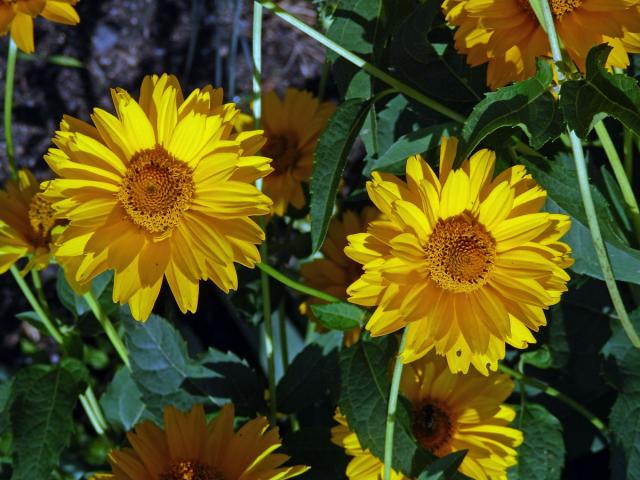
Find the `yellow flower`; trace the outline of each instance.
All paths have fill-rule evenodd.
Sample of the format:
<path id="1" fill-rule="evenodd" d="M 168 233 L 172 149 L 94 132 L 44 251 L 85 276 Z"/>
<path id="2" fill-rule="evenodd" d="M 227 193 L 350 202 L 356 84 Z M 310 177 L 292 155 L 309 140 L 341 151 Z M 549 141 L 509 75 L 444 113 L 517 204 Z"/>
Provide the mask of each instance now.
<path id="1" fill-rule="evenodd" d="M 507 480 L 506 470 L 517 463 L 516 449 L 523 441 L 522 432 L 507 426 L 515 419 L 515 410 L 501 403 L 513 392 L 513 382 L 503 374 L 495 374 L 485 377 L 474 371 L 467 375 L 451 374 L 443 358 L 429 355 L 416 362 L 408 365 L 402 375 L 401 390 L 412 406 L 412 427 L 413 433 L 420 445 L 438 457 L 442 457 L 456 451 L 469 450 L 458 470 L 464 474 L 476 480 Z M 346 449 L 348 455 L 354 456 L 347 470 L 347 477 L 356 480 L 380 480 L 383 463 L 368 451 L 363 451 L 355 434 L 350 432 L 344 418 L 339 413 L 336 417 L 340 425 L 332 429 L 332 440 Z M 396 474 L 396 480 L 405 480 L 404 476 Z"/>
<path id="2" fill-rule="evenodd" d="M 0 0 L 0 35 L 6 35 L 10 30 L 11 36 L 21 50 L 27 53 L 34 53 L 34 27 L 33 22 L 35 17 L 40 16 L 54 22 L 70 25 L 78 24 L 80 20 L 74 6 L 79 0 Z"/>
<path id="3" fill-rule="evenodd" d="M 539 212 L 545 201 L 546 193 L 520 165 L 508 169 L 493 179 L 496 153 L 486 150 L 478 151 L 457 170 L 451 170 L 458 142 L 454 138 L 442 140 L 439 179 L 420 156 L 409 158 L 406 167 L 407 183 L 391 175 L 374 172 L 366 187 L 371 199 L 388 220 L 372 221 L 367 232 L 350 236 L 346 254 L 364 266 L 364 275 L 348 288 L 349 301 L 366 306 L 377 306 L 366 327 L 375 336 L 385 335 L 407 326 L 408 336 L 402 358 L 405 363 L 418 359 L 434 348 L 438 354 L 445 355 L 453 372 L 467 372 L 470 364 L 486 375 L 488 368 L 496 370 L 498 360 L 505 356 L 505 342 L 517 348 L 524 348 L 535 340 L 531 333 L 547 322 L 543 310 L 558 302 L 569 278 L 564 269 L 571 265 L 570 247 L 558 240 L 570 227 L 570 218 L 565 215 Z"/>
<path id="4" fill-rule="evenodd" d="M 309 469 L 304 466 L 281 467 L 290 458 L 283 454 L 273 453 L 281 444 L 277 427 L 270 429 L 267 420 L 263 417 L 254 419 L 245 424 L 238 432 L 234 432 L 234 406 L 230 404 L 224 406 L 213 421 L 207 422 L 201 405 L 194 406 L 190 412 L 182 413 L 174 407 L 166 407 L 164 411 L 164 431 L 148 421 L 138 424 L 133 432 L 126 434 L 132 447 L 121 450 L 114 450 L 108 455 L 113 474 L 100 474 L 92 477 L 97 480 L 251 480 L 283 480 L 297 476 Z"/>
<path id="5" fill-rule="evenodd" d="M 331 220 L 326 239 L 321 250 L 325 257 L 302 265 L 300 272 L 306 284 L 316 289 L 323 291 L 341 299 L 347 300 L 347 287 L 359 278 L 362 273 L 362 266 L 345 255 L 344 249 L 347 245 L 347 236 L 365 231 L 369 222 L 380 215 L 374 207 L 365 207 L 360 214 L 353 211 L 345 211 L 340 219 L 336 216 Z M 348 347 L 358 341 L 360 334 L 360 327 L 345 332 L 344 343 Z M 302 313 L 313 315 L 306 303 L 324 303 L 320 300 L 312 298 L 300 306 Z"/>
<path id="6" fill-rule="evenodd" d="M 546 34 L 527 0 L 447 0 L 442 4 L 447 21 L 452 25 L 459 27 L 455 35 L 455 49 L 467 56 L 467 62 L 473 66 L 488 63 L 487 84 L 494 89 L 514 81 L 525 79 L 533 75 L 536 67 L 535 62 L 537 57 L 550 56 L 550 47 Z M 626 68 L 629 64 L 628 52 L 640 52 L 638 46 L 620 41 L 626 32 L 640 33 L 640 0 L 551 0 L 551 8 L 559 37 L 570 57 L 584 73 L 586 56 L 591 47 L 606 42 L 614 48 L 608 59 L 608 66 Z"/>
<path id="7" fill-rule="evenodd" d="M 299 210 L 305 206 L 305 199 L 302 183 L 310 180 L 313 163 L 313 157 L 318 139 L 335 109 L 335 105 L 330 102 L 321 102 L 309 92 L 288 88 L 282 102 L 274 91 L 267 93 L 263 100 L 263 127 L 268 140 L 261 153 L 273 160 L 274 173 L 264 180 L 263 191 L 274 201 L 273 212 L 282 217 L 286 212 L 289 203 Z"/>
<path id="8" fill-rule="evenodd" d="M 53 209 L 50 202 L 44 198 L 40 191 L 40 184 L 28 169 L 18 171 L 18 178 L 14 180 L 8 180 L 4 190 L 0 192 L 0 273 L 4 273 L 19 259 L 28 256 L 32 257 L 22 271 L 27 273 L 31 268 L 42 269 L 48 265 L 52 254 L 52 237 L 56 236 L 61 226 L 61 222 L 55 219 Z"/>
<path id="9" fill-rule="evenodd" d="M 69 220 L 69 225 L 58 241 L 57 258 L 64 267 L 71 284 L 78 288 L 86 288 L 91 279 L 107 269 L 114 269 L 113 302 L 128 303 L 135 319 L 145 320 L 150 313 L 165 277 L 182 312 L 197 310 L 199 279 L 210 279 L 225 292 L 237 288 L 236 262 L 251 268 L 261 259 L 256 245 L 264 239 L 264 233 L 249 216 L 269 214 L 271 201 L 252 184 L 270 172 L 269 159 L 255 154 L 264 142 L 260 131 L 234 133 L 233 122 L 239 112 L 233 104 L 222 104 L 222 91 L 207 87 L 195 90 L 185 99 L 175 76 L 145 77 L 138 102 L 122 89 L 111 91 L 118 117 L 96 108 L 92 117 L 95 127 L 71 117 L 65 117 L 54 139 L 57 148 L 51 148 L 45 158 L 59 178 L 52 181 L 45 193 L 53 199 L 57 215 Z"/>

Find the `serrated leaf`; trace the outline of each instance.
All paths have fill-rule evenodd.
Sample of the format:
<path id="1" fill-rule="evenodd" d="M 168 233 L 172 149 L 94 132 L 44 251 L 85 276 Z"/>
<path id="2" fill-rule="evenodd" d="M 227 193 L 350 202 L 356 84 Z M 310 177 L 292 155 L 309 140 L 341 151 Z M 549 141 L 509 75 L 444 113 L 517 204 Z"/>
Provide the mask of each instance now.
<path id="1" fill-rule="evenodd" d="M 368 449 L 378 458 L 383 458 L 387 405 L 387 400 L 390 384 L 387 374 L 390 362 L 398 347 L 392 338 L 385 337 L 381 339 L 369 340 L 362 340 L 355 345 L 342 351 L 340 355 L 341 388 L 339 404 L 341 411 L 347 419 L 350 428 L 356 433 L 363 448 Z M 419 446 L 416 441 L 411 428 L 411 413 L 409 404 L 401 398 L 398 404 L 394 434 L 393 468 L 411 476 L 416 476 L 422 472 L 425 466 L 433 461 L 434 457 Z"/>
<path id="2" fill-rule="evenodd" d="M 562 240 L 572 247 L 572 256 L 576 261 L 572 268 L 575 272 L 603 280 L 602 272 L 596 255 L 579 191 L 577 187 L 578 183 L 574 163 L 568 155 L 560 154 L 555 160 L 547 162 L 525 158 L 519 158 L 536 180 L 548 193 L 547 210 L 557 213 L 566 213 L 572 217 L 572 227 Z M 613 215 L 604 196 L 592 184 L 591 189 L 597 215 L 615 276 L 619 280 L 640 284 L 640 251 L 633 249 L 627 245 L 619 228 L 612 219 Z"/>
<path id="3" fill-rule="evenodd" d="M 376 170 L 400 175 L 404 175 L 406 162 L 407 158 L 413 155 L 420 154 L 433 150 L 439 147 L 442 136 L 453 136 L 459 131 L 459 125 L 453 122 L 449 122 L 420 129 L 402 136 L 395 141 L 389 148 L 389 149 L 377 158 L 368 162 L 363 172 L 366 175 L 370 175 L 372 171 Z"/>
<path id="4" fill-rule="evenodd" d="M 306 426 L 290 434 L 285 437 L 285 444 L 287 448 L 287 454 L 291 455 L 291 464 L 302 464 L 310 466 L 311 470 L 302 477 L 306 480 L 343 480 L 347 478 L 345 474 L 350 457 L 345 456 L 344 450 L 331 442 L 331 434 L 329 425 L 325 428 L 313 426 Z"/>
<path id="5" fill-rule="evenodd" d="M 562 426 L 558 419 L 540 405 L 528 403 L 521 412 L 518 407 L 518 414 L 511 426 L 522 429 L 524 436 L 524 442 L 518 449 L 518 464 L 508 470 L 508 480 L 559 480 L 564 466 L 565 447 L 562 432 Z"/>
<path id="6" fill-rule="evenodd" d="M 327 36 L 343 47 L 355 53 L 366 54 L 372 53 L 380 28 L 382 0 L 341 0 L 333 16 L 333 20 L 327 32 Z M 337 58 L 337 54 L 331 51 L 327 51 L 328 58 L 332 61 Z"/>
<path id="7" fill-rule="evenodd" d="M 564 117 L 570 127 L 582 138 L 586 138 L 595 124 L 602 119 L 602 114 L 613 116 L 627 127 L 636 133 L 640 135 L 640 88 L 636 79 L 621 73 L 610 74 L 605 66 L 608 57 L 612 49 L 609 45 L 604 44 L 592 48 L 586 58 L 586 75 L 584 79 L 566 81 L 562 86 L 560 97 L 560 103 Z"/>
<path id="8" fill-rule="evenodd" d="M 620 394 L 611 410 L 609 426 L 612 434 L 610 466 L 611 464 L 612 479 L 640 480 L 640 394 Z"/>
<path id="9" fill-rule="evenodd" d="M 320 323 L 326 327 L 333 330 L 349 330 L 362 325 L 367 314 L 367 311 L 350 303 L 342 302 L 337 302 L 326 304 L 312 304 L 311 309 Z"/>
<path id="10" fill-rule="evenodd" d="M 551 67 L 547 61 L 539 60 L 537 73 L 534 77 L 499 89 L 495 92 L 488 93 L 482 101 L 476 105 L 463 128 L 463 135 L 464 147 L 459 150 L 458 158 L 463 159 L 468 157 L 484 138 L 504 127 L 518 127 L 523 130 L 528 137 L 531 145 L 534 149 L 538 149 L 549 141 L 558 137 L 562 131 L 563 127 L 558 103 L 549 90 L 553 77 Z"/>
<path id="11" fill-rule="evenodd" d="M 250 368 L 235 355 L 222 353 L 211 349 L 198 359 L 193 359 L 188 355 L 185 341 L 178 332 L 167 320 L 152 314 L 145 323 L 137 322 L 128 315 L 124 320 L 126 332 L 125 341 L 130 354 L 132 377 L 142 394 L 143 401 L 154 415 L 159 416 L 164 405 L 173 404 L 185 409 L 196 403 L 211 402 L 220 405 L 230 400 L 236 403 L 239 414 L 253 415 L 263 406 L 261 383 Z"/>
<path id="12" fill-rule="evenodd" d="M 10 417 L 9 417 L 12 398 L 13 379 L 10 379 L 0 384 L 0 436 L 4 435 L 4 434 L 10 426 Z"/>
<path id="13" fill-rule="evenodd" d="M 14 398 L 10 410 L 10 414 L 13 437 L 13 471 L 12 480 L 30 480 L 44 478 L 49 478 L 51 472 L 58 463 L 61 452 L 68 443 L 73 429 L 73 412 L 78 396 L 85 388 L 88 375 L 86 368 L 79 361 L 68 359 L 56 366 L 36 365 L 20 370 L 14 378 L 13 390 Z"/>
<path id="14" fill-rule="evenodd" d="M 611 362 L 609 365 L 609 374 L 619 392 L 625 394 L 633 394 L 640 395 L 640 351 L 632 345 L 618 320 L 612 320 L 610 324 L 612 332 L 612 335 L 602 349 L 602 353 L 606 359 L 615 363 L 615 370 L 612 371 Z M 640 331 L 640 309 L 637 309 L 630 313 L 630 319 L 636 331 Z"/>
<path id="15" fill-rule="evenodd" d="M 337 354 L 335 350 L 325 353 L 320 346 L 311 344 L 302 350 L 294 359 L 277 385 L 278 409 L 284 413 L 297 413 L 327 397 L 333 387 L 337 371 Z"/>
<path id="16" fill-rule="evenodd" d="M 90 308 L 82 296 L 77 294 L 71 287 L 64 276 L 64 271 L 60 268 L 57 273 L 56 284 L 57 295 L 63 305 L 76 316 L 81 316 L 86 313 L 90 312 Z M 112 301 L 112 289 L 113 271 L 109 270 L 97 276 L 91 283 L 91 290 L 94 295 L 107 314 L 111 315 L 117 312 L 119 306 Z"/>
<path id="17" fill-rule="evenodd" d="M 131 376 L 131 372 L 126 367 L 120 367 L 115 375 L 113 379 L 100 399 L 100 404 L 109 423 L 125 431 L 129 431 L 140 421 L 144 419 L 149 419 L 160 420 L 148 411 L 141 398 L 141 393 Z"/>
<path id="18" fill-rule="evenodd" d="M 312 248 L 314 252 L 320 248 L 325 238 L 332 213 L 339 182 L 343 172 L 349 152 L 360 130 L 371 105 L 370 100 L 351 99 L 340 105 L 330 119 L 318 142 L 315 154 L 313 170 L 310 187 L 311 201 L 310 209 Z"/>

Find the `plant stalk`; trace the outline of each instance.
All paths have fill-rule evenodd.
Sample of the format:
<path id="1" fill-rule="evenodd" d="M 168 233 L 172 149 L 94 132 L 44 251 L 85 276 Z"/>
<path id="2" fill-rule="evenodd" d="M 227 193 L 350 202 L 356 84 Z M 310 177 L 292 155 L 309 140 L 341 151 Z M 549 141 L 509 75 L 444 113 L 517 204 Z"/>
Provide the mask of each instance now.
<path id="1" fill-rule="evenodd" d="M 397 407 L 400 383 L 404 364 L 400 357 L 406 343 L 408 329 L 406 327 L 403 332 L 394 366 L 389 396 L 386 425 L 385 434 L 384 459 L 384 480 L 391 480 L 391 475 L 393 456 L 394 433 L 395 427 L 395 419 Z"/>
<path id="2" fill-rule="evenodd" d="M 602 236 L 591 192 L 585 158 L 580 140 L 573 130 L 569 130 L 569 137 L 573 153 L 580 191 L 591 234 L 599 264 L 614 307 L 628 338 L 635 347 L 640 349 L 640 340 L 630 320 L 618 289 Z M 548 0 L 542 0 L 541 3 L 545 25 L 545 29 L 550 43 L 553 59 L 557 66 L 557 74 L 560 84 L 564 81 L 565 77 L 559 66 L 562 58 L 559 41 Z"/>
<path id="3" fill-rule="evenodd" d="M 330 303 L 340 302 L 340 299 L 329 294 L 303 284 L 291 279 L 266 263 L 262 262 L 255 265 L 261 270 L 261 271 L 288 287 L 301 293 L 312 296 Z"/>
<path id="4" fill-rule="evenodd" d="M 100 324 L 123 362 L 127 368 L 130 368 L 130 363 L 126 347 L 112 322 L 106 314 L 97 300 L 91 290 L 90 290 L 82 296 L 87 303 Z"/>
<path id="5" fill-rule="evenodd" d="M 15 72 L 17 56 L 17 46 L 9 34 L 8 43 L 8 51 L 6 69 L 5 87 L 4 108 L 4 125 L 6 149 L 10 177 L 14 179 L 17 178 L 17 173 L 12 132 L 12 121 L 13 95 L 15 79 Z"/>

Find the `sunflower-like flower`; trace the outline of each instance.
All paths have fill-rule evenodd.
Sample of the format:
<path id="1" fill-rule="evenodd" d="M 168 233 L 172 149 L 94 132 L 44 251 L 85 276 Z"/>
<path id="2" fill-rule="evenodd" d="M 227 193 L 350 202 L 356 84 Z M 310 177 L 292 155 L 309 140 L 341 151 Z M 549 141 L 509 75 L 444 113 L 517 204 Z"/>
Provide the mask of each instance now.
<path id="1" fill-rule="evenodd" d="M 58 216 L 69 220 L 69 226 L 59 238 L 57 256 L 73 286 L 86 288 L 91 279 L 107 269 L 114 269 L 113 302 L 128 303 L 135 319 L 145 320 L 150 313 L 165 277 L 182 313 L 197 310 L 199 279 L 210 279 L 225 292 L 238 287 L 234 261 L 251 268 L 261 259 L 256 245 L 264 239 L 264 233 L 249 216 L 269 214 L 271 201 L 252 184 L 270 172 L 270 159 L 255 155 L 264 142 L 261 131 L 234 133 L 233 122 L 239 112 L 233 104 L 222 104 L 222 90 L 209 87 L 195 90 L 185 99 L 175 76 L 145 77 L 138 102 L 122 89 L 111 91 L 118 117 L 96 108 L 92 117 L 95 127 L 72 117 L 65 117 L 53 141 L 59 147 L 50 149 L 45 158 L 59 178 L 52 181 L 46 191 Z"/>
<path id="2" fill-rule="evenodd" d="M 164 411 L 164 431 L 149 421 L 140 422 L 127 436 L 132 448 L 112 451 L 109 456 L 112 474 L 98 474 L 92 478 L 96 480 L 187 480 L 283 480 L 295 477 L 309 469 L 305 466 L 281 466 L 290 458 L 284 454 L 272 453 L 282 445 L 277 427 L 270 429 L 266 418 L 260 417 L 247 422 L 238 432 L 234 432 L 234 406 L 227 403 L 212 422 L 207 423 L 203 407 L 198 404 L 185 414 L 174 407 L 166 407 Z"/>
<path id="3" fill-rule="evenodd" d="M 348 288 L 349 301 L 365 306 L 377 306 L 366 327 L 375 336 L 388 334 L 407 326 L 409 335 L 401 359 L 406 363 L 416 360 L 434 348 L 438 354 L 445 355 L 453 372 L 467 371 L 470 364 L 483 373 L 497 368 L 497 361 L 505 356 L 505 342 L 519 349 L 536 342 L 531 332 L 546 324 L 544 309 L 558 302 L 569 278 L 564 269 L 571 265 L 570 247 L 559 240 L 571 225 L 567 215 L 539 212 L 545 201 L 546 193 L 520 165 L 507 169 L 494 179 L 495 153 L 488 150 L 478 151 L 457 170 L 452 170 L 457 147 L 457 139 L 442 140 L 439 178 L 421 157 L 415 155 L 407 160 L 405 182 L 392 175 L 374 172 L 366 187 L 370 197 L 387 219 L 371 222 L 366 233 L 351 235 L 345 253 L 354 260 L 364 265 L 364 275 Z"/>
<path id="4" fill-rule="evenodd" d="M 413 434 L 422 447 L 440 458 L 456 451 L 469 450 L 459 468 L 460 472 L 476 480 L 506 480 L 506 470 L 517 463 L 517 453 L 515 449 L 523 442 L 522 432 L 508 426 L 515 419 L 515 410 L 501 403 L 513 392 L 513 382 L 503 374 L 495 374 L 485 377 L 476 372 L 465 375 L 451 373 L 444 359 L 431 354 L 407 366 L 402 374 L 401 391 L 412 405 L 412 424 Z M 354 480 L 378 480 L 382 478 L 383 463 L 368 451 L 362 449 L 356 435 L 350 431 L 345 418 L 338 413 L 335 418 L 340 424 L 332 429 L 332 441 L 346 449 L 346 453 L 354 457 L 347 469 L 347 477 Z M 406 480 L 404 476 L 396 472 L 393 480 Z"/>
<path id="5" fill-rule="evenodd" d="M 335 217 L 331 220 L 326 239 L 321 250 L 324 257 L 302 265 L 300 273 L 305 283 L 314 288 L 323 291 L 341 299 L 347 300 L 347 287 L 362 275 L 362 266 L 345 255 L 344 249 L 347 245 L 347 236 L 365 231 L 369 223 L 379 216 L 377 209 L 367 206 L 359 213 L 349 210 L 343 212 L 341 218 Z M 344 343 L 348 347 L 358 341 L 360 334 L 360 327 L 345 332 Z M 322 300 L 311 298 L 301 305 L 301 312 L 313 316 L 307 303 L 322 303 Z"/>
<path id="6" fill-rule="evenodd" d="M 276 215 L 283 216 L 289 204 L 298 209 L 305 206 L 305 197 L 302 183 L 307 183 L 312 175 L 313 157 L 318 139 L 325 127 L 329 118 L 335 110 L 335 105 L 331 102 L 322 102 L 309 92 L 288 88 L 282 101 L 274 91 L 266 94 L 263 99 L 263 115 L 262 120 L 267 142 L 261 152 L 273 160 L 272 165 L 275 171 L 263 181 L 263 190 L 274 202 L 273 211 Z"/>
<path id="7" fill-rule="evenodd" d="M 449 24 L 459 27 L 455 35 L 455 49 L 467 56 L 467 62 L 473 66 L 488 63 L 487 84 L 494 89 L 511 82 L 528 78 L 535 73 L 537 57 L 550 57 L 550 47 L 546 34 L 530 5 L 529 0 L 446 0 L 443 4 L 443 10 Z M 551 0 L 550 4 L 558 34 L 568 54 L 580 70 L 584 73 L 586 56 L 591 47 L 607 42 L 613 49 L 608 59 L 607 66 L 626 68 L 629 64 L 628 53 L 640 51 L 638 46 L 621 40 L 627 33 L 640 33 L 640 0 Z"/>
<path id="8" fill-rule="evenodd" d="M 30 256 L 30 260 L 22 271 L 26 272 L 33 268 L 42 269 L 48 265 L 52 254 L 52 238 L 56 236 L 62 227 L 62 222 L 56 219 L 51 202 L 44 198 L 41 192 L 40 184 L 29 170 L 19 170 L 16 180 L 8 180 L 4 190 L 0 192 L 0 273 L 4 273 L 20 258 Z"/>
<path id="9" fill-rule="evenodd" d="M 34 53 L 34 17 L 41 16 L 54 22 L 70 25 L 76 25 L 80 20 L 74 6 L 79 0 L 0 0 L 0 35 L 6 35 L 9 31 L 18 48 L 27 53 Z"/>

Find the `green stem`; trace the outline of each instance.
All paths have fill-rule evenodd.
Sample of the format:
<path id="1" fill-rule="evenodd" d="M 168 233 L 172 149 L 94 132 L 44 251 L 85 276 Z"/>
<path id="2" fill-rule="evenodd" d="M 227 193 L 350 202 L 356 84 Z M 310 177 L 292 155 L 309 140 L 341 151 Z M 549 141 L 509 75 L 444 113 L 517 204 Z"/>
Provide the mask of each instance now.
<path id="1" fill-rule="evenodd" d="M 92 426 L 98 435 L 103 435 L 105 432 L 106 425 L 102 425 L 100 418 L 93 409 L 87 397 L 87 392 L 79 395 L 79 399 L 84 410 L 87 415 Z"/>
<path id="2" fill-rule="evenodd" d="M 321 102 L 324 99 L 329 75 L 330 71 L 330 62 L 325 56 L 318 88 L 318 98 Z"/>
<path id="3" fill-rule="evenodd" d="M 384 452 L 384 480 L 390 480 L 392 467 L 395 420 L 401 378 L 404 365 L 400 357 L 406 343 L 407 331 L 406 327 L 403 332 L 397 356 L 395 362 L 389 396 L 386 424 Z"/>
<path id="4" fill-rule="evenodd" d="M 340 299 L 331 295 L 303 284 L 295 281 L 286 276 L 274 268 L 265 263 L 261 263 L 255 264 L 261 271 L 288 287 L 292 289 L 331 303 L 340 302 Z"/>
<path id="5" fill-rule="evenodd" d="M 12 121 L 13 95 L 17 54 L 17 46 L 13 40 L 9 35 L 8 47 L 7 66 L 5 82 L 4 113 L 4 125 L 6 148 L 6 153 L 8 161 L 9 171 L 11 178 L 17 178 L 17 172 L 16 168 L 12 132 Z"/>
<path id="6" fill-rule="evenodd" d="M 570 397 L 547 384 L 539 380 L 527 376 L 500 363 L 500 370 L 508 375 L 518 381 L 536 388 L 540 390 L 547 395 L 557 399 L 570 407 L 583 416 L 606 438 L 608 437 L 608 429 L 604 422 L 582 405 Z"/>
<path id="7" fill-rule="evenodd" d="M 465 121 L 465 117 L 457 112 L 428 97 L 417 90 L 409 86 L 382 70 L 346 49 L 313 28 L 309 26 L 294 16 L 271 1 L 265 0 L 256 0 L 263 6 L 285 21 L 290 24 L 347 60 L 376 78 L 395 88 L 400 92 L 433 110 L 455 121 L 463 123 Z"/>
<path id="8" fill-rule="evenodd" d="M 104 311 L 92 292 L 90 290 L 82 296 L 89 306 L 98 321 L 107 335 L 113 346 L 127 368 L 130 368 L 130 363 L 126 347 L 116 329 Z"/>
<path id="9" fill-rule="evenodd" d="M 277 407 L 274 342 L 273 337 L 273 325 L 269 281 L 268 275 L 262 269 L 260 277 L 263 312 L 263 324 L 265 340 L 265 352 L 267 360 L 267 371 L 269 391 L 270 423 L 275 424 L 277 417 Z M 261 70 L 262 66 L 261 59 L 263 9 L 260 2 L 254 1 L 252 32 L 253 81 L 252 85 L 254 102 L 253 103 L 253 111 L 256 128 L 260 128 L 261 120 Z M 263 260 L 268 259 L 268 245 L 266 237 L 260 246 L 260 255 Z M 259 223 L 262 229 L 266 232 L 266 223 L 262 216 Z M 262 188 L 261 180 L 257 187 Z"/>
<path id="10" fill-rule="evenodd" d="M 625 127 L 624 130 L 623 151 L 624 159 L 624 166 L 625 174 L 631 183 L 633 179 L 633 155 L 634 151 L 633 138 L 634 134 L 631 130 Z"/>
<path id="11" fill-rule="evenodd" d="M 12 264 L 10 270 L 16 282 L 27 300 L 40 319 L 49 334 L 57 343 L 62 344 L 64 338 L 52 321 L 50 317 L 40 304 L 24 279 L 19 272 L 16 266 Z"/>
<path id="12" fill-rule="evenodd" d="M 40 273 L 37 269 L 31 269 L 31 275 L 33 284 L 36 291 L 36 294 L 40 304 L 48 315 L 51 316 L 50 308 L 49 308 L 43 288 Z"/>
<path id="13" fill-rule="evenodd" d="M 581 143 L 575 132 L 570 129 L 569 138 L 571 143 L 581 196 L 594 246 L 603 275 L 607 287 L 614 307 L 628 338 L 635 347 L 640 349 L 640 339 L 634 329 L 624 305 L 613 274 L 612 268 L 607 255 L 607 251 L 603 240 L 591 192 L 585 158 Z M 540 2 L 543 10 L 543 15 L 554 61 L 557 65 L 563 60 L 553 18 L 548 0 L 544 0 Z M 559 81 L 563 82 L 565 78 L 558 65 L 557 74 Z"/>
<path id="14" fill-rule="evenodd" d="M 638 244 L 640 244 L 640 209 L 632 187 L 616 149 L 604 123 L 601 121 L 595 125 L 595 130 L 601 142 L 621 191 L 624 200 L 626 204 L 629 215 L 631 219 Z"/>
<path id="15" fill-rule="evenodd" d="M 278 308 L 279 329 L 280 335 L 280 341 L 281 355 L 283 370 L 285 373 L 289 366 L 289 357 L 287 335 L 286 327 L 285 302 L 283 298 Z"/>
<path id="16" fill-rule="evenodd" d="M 99 403 L 91 386 L 88 386 L 84 394 L 98 423 L 103 431 L 107 430 L 108 425 L 101 408 Z"/>

